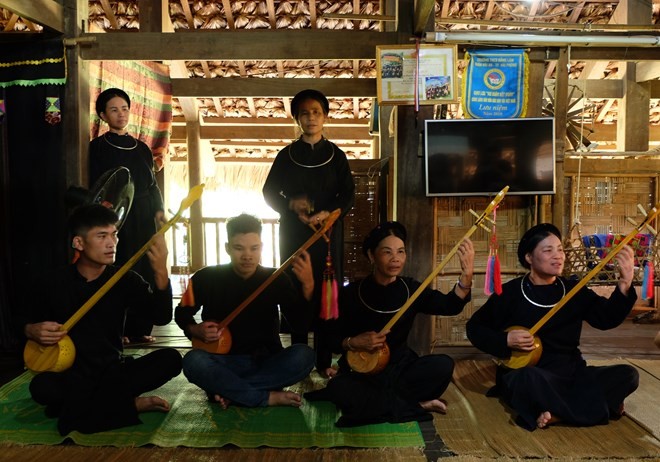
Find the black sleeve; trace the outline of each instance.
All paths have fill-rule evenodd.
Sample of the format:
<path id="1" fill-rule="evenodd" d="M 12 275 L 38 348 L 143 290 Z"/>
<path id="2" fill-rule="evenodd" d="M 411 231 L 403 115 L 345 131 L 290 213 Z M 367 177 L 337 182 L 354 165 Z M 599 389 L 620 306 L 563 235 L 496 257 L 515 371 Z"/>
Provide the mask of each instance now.
<path id="1" fill-rule="evenodd" d="M 272 165 L 262 190 L 265 201 L 270 207 L 281 215 L 286 214 L 289 210 L 289 198 L 284 195 L 283 191 L 284 187 L 283 182 L 286 178 L 286 173 L 282 159 L 282 150 L 276 157 Z"/>
<path id="2" fill-rule="evenodd" d="M 508 303 L 503 296 L 492 294 L 484 305 L 475 312 L 466 324 L 466 334 L 471 343 L 480 350 L 500 358 L 508 358 L 511 354 L 511 350 L 507 344 L 507 333 L 505 329 L 510 326 L 506 325 L 509 316 L 505 314 L 507 303 L 512 306 L 513 302 L 509 299 Z"/>
<path id="3" fill-rule="evenodd" d="M 277 289 L 280 308 L 289 323 L 294 331 L 306 331 L 309 327 L 313 318 L 316 314 L 312 302 L 306 300 L 299 289 L 295 286 L 286 272 L 283 272 L 276 280 Z"/>

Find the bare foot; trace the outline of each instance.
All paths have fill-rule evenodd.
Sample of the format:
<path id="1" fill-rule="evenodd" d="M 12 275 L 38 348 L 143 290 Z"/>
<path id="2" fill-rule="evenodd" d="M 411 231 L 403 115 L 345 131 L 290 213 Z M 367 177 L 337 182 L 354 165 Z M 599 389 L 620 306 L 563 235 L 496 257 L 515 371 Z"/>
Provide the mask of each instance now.
<path id="1" fill-rule="evenodd" d="M 541 413 L 537 419 L 537 427 L 540 428 L 546 428 L 550 425 L 559 421 L 560 420 L 556 416 L 552 416 L 552 415 L 549 411 L 545 411 Z"/>
<path id="2" fill-rule="evenodd" d="M 135 337 L 131 337 L 127 343 L 139 344 L 146 343 L 151 343 L 155 342 L 156 338 L 152 336 L 148 335 L 144 335 L 144 336 Z"/>
<path id="3" fill-rule="evenodd" d="M 269 393 L 268 406 L 284 406 L 299 407 L 302 405 L 302 401 L 301 396 L 296 393 L 288 391 L 272 391 Z"/>
<path id="4" fill-rule="evenodd" d="M 319 373 L 323 378 L 330 379 L 337 375 L 337 370 L 331 367 L 329 367 L 322 370 L 318 370 Z"/>
<path id="5" fill-rule="evenodd" d="M 447 404 L 445 400 L 439 399 L 431 400 L 419 403 L 422 408 L 427 411 L 432 412 L 436 412 L 442 414 L 446 414 L 447 410 Z"/>
<path id="6" fill-rule="evenodd" d="M 226 410 L 229 406 L 231 403 L 231 401 L 217 394 L 216 393 L 213 397 L 213 401 L 217 402 L 221 407 L 221 408 Z"/>
<path id="7" fill-rule="evenodd" d="M 169 403 L 165 400 L 157 396 L 148 396 L 146 397 L 139 397 L 135 398 L 135 403 L 137 410 L 140 414 L 142 412 L 155 411 L 168 412 L 170 409 Z"/>

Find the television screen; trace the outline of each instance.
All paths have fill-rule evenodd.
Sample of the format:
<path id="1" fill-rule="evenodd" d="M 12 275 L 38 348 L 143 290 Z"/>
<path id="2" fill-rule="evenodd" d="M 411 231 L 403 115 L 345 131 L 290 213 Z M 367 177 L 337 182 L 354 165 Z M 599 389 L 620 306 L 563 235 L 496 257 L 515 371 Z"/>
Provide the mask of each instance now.
<path id="1" fill-rule="evenodd" d="M 425 150 L 426 196 L 488 196 L 496 194 L 505 186 L 509 185 L 508 195 L 555 194 L 555 147 L 554 118 L 519 118 L 515 119 L 479 119 L 425 120 Z"/>

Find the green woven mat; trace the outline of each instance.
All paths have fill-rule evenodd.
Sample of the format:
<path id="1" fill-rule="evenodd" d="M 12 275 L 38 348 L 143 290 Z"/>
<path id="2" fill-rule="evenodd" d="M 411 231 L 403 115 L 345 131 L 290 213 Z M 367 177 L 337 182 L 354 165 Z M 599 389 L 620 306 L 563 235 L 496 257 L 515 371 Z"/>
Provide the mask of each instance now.
<path id="1" fill-rule="evenodd" d="M 368 425 L 361 427 L 342 429 L 333 426 L 339 415 L 333 404 L 322 402 L 305 402 L 301 409 L 288 407 L 244 408 L 233 406 L 226 410 L 209 403 L 204 392 L 187 381 L 181 374 L 161 388 L 149 394 L 161 396 L 171 403 L 170 413 L 153 412 L 141 414 L 143 424 L 90 435 L 73 432 L 68 435 L 75 443 L 86 446 L 114 446 L 119 447 L 153 445 L 164 447 L 184 446 L 201 448 L 218 447 L 232 444 L 241 448 L 253 448 L 263 446 L 279 448 L 336 447 L 424 447 L 424 442 L 417 423 Z M 19 444 L 58 444 L 66 439 L 57 433 L 55 420 L 45 417 L 44 408 L 31 401 L 28 389 L 31 374 L 27 372 L 0 388 L 0 441 Z M 308 390 L 319 386 L 319 377 L 312 377 L 290 388 L 296 391 Z"/>

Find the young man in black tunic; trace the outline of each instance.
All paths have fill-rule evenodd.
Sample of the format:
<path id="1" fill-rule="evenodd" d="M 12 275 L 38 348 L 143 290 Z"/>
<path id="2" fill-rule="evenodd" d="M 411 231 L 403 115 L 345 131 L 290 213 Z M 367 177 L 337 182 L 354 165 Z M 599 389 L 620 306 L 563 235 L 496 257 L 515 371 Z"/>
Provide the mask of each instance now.
<path id="1" fill-rule="evenodd" d="M 167 249 L 162 234 L 156 235 L 147 255 L 155 274 L 154 290 L 135 272 L 129 271 L 67 332 L 60 329 L 66 321 L 120 269 L 113 266 L 118 239 L 116 225 L 118 218 L 115 212 L 99 204 L 80 206 L 72 213 L 69 222 L 72 239 L 71 244 L 80 254 L 76 262 L 50 276 L 41 282 L 23 313 L 22 328 L 26 337 L 44 346 L 55 345 L 66 335 L 70 336 L 76 348 L 74 364 L 69 369 L 59 372 L 43 372 L 35 376 L 30 383 L 30 391 L 34 401 L 46 406 L 46 415 L 58 418 L 58 430 L 63 436 L 72 431 L 93 433 L 142 423 L 137 414 L 147 411 L 169 411 L 169 403 L 158 396 L 141 396 L 141 394 L 157 388 L 178 375 L 181 370 L 181 355 L 173 348 L 160 349 L 136 359 L 123 356 L 122 339 L 124 320 L 129 309 L 157 325 L 165 325 L 172 320 L 172 292 L 166 265 Z"/>
<path id="2" fill-rule="evenodd" d="M 307 345 L 295 344 L 283 349 L 279 334 L 279 308 L 296 327 L 307 326 L 312 312 L 310 305 L 314 288 L 314 282 L 309 254 L 304 252 L 292 262 L 293 272 L 300 282 L 301 289 L 297 288 L 285 272 L 275 279 L 223 329 L 220 323 L 260 287 L 276 270 L 260 266 L 262 245 L 260 220 L 252 215 L 242 214 L 227 221 L 228 242 L 225 246 L 232 263 L 203 268 L 194 274 L 175 314 L 175 320 L 187 336 L 209 343 L 216 343 L 229 331 L 231 335 L 231 346 L 227 354 L 217 354 L 201 349 L 193 349 L 183 358 L 183 371 L 187 378 L 205 391 L 211 400 L 226 408 L 230 403 L 247 407 L 284 406 L 300 407 L 302 398 L 296 393 L 282 389 L 307 377 L 314 366 L 314 350 Z M 200 309 L 202 322 L 197 323 L 194 317 Z"/>

